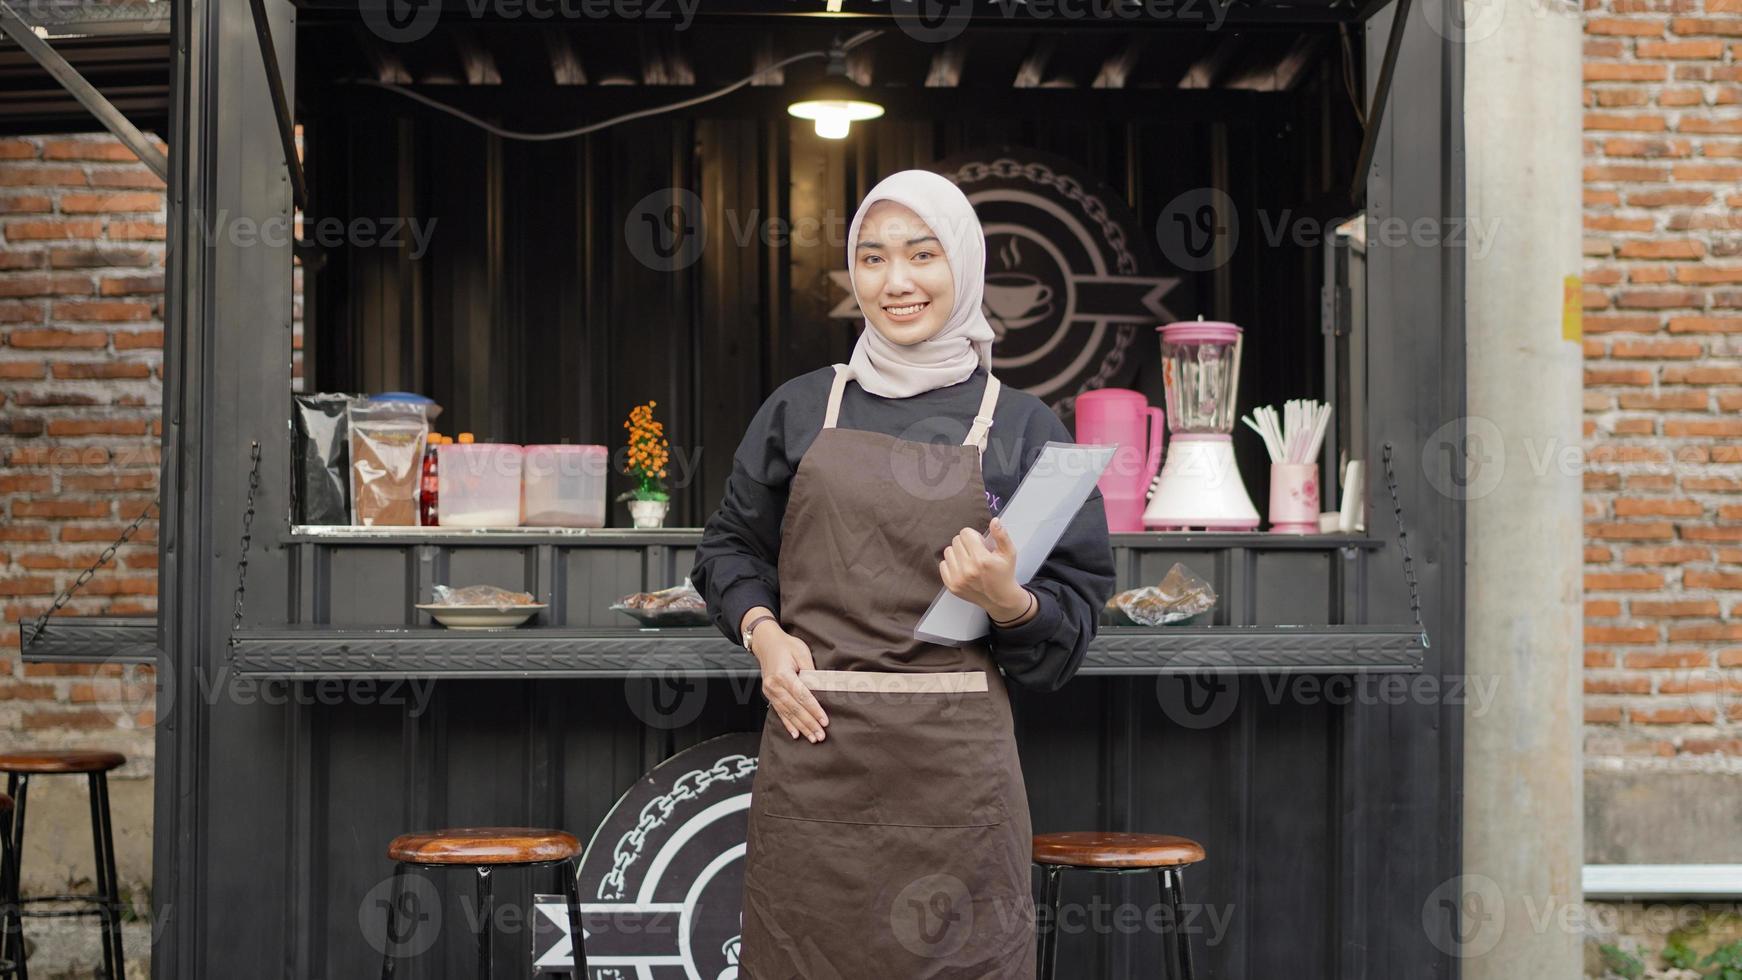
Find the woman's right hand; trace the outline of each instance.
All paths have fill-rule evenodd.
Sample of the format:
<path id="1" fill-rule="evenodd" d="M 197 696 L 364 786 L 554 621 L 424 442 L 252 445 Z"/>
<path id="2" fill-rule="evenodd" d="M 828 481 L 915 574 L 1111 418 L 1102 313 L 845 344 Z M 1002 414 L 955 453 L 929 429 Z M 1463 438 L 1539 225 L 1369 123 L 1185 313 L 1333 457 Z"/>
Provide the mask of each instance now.
<path id="1" fill-rule="evenodd" d="M 799 671 L 815 669 L 810 649 L 802 639 L 787 633 L 772 621 L 759 628 L 752 644 L 752 651 L 760 665 L 763 693 L 792 736 L 796 738 L 801 732 L 813 743 L 822 741 L 828 720 L 826 714 L 812 692 L 799 678 Z"/>

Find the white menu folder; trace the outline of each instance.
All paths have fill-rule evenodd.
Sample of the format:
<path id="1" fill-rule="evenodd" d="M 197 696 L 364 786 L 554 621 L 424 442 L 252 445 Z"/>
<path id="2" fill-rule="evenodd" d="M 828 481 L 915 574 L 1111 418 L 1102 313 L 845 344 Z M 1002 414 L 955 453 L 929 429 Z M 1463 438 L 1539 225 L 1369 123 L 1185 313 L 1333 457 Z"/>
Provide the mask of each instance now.
<path id="1" fill-rule="evenodd" d="M 1056 545 L 1062 533 L 1096 487 L 1100 476 L 1112 459 L 1117 446 L 1048 441 L 998 517 L 1018 550 L 1015 577 L 1020 584 L 1027 584 Z M 941 589 L 913 631 L 917 638 L 930 642 L 954 646 L 985 636 L 991 629 L 990 617 L 980 606 L 954 595 L 946 588 Z"/>

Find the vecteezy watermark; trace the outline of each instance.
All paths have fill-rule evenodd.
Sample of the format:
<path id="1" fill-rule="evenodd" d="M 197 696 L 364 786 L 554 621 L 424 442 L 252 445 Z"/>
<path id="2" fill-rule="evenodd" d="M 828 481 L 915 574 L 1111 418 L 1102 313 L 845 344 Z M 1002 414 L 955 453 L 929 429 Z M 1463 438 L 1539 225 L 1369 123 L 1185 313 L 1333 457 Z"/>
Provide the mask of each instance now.
<path id="1" fill-rule="evenodd" d="M 379 706 L 404 709 L 409 718 L 422 715 L 433 701 L 436 678 L 383 679 L 331 677 L 303 679 L 258 677 L 241 674 L 226 665 L 214 676 L 202 671 L 196 675 L 195 698 L 209 708 L 218 704 L 282 706 Z M 178 687 L 175 670 L 154 670 L 147 666 L 116 661 L 90 678 L 90 696 L 98 711 L 109 717 L 118 729 L 148 729 L 172 716 L 186 687 Z"/>
<path id="2" fill-rule="evenodd" d="M 908 951 L 925 958 L 944 958 L 958 951 L 973 934 L 975 917 L 974 902 L 967 886 L 960 878 L 948 873 L 941 872 L 926 875 L 911 882 L 897 893 L 890 905 L 888 922 L 896 939 Z"/>
<path id="3" fill-rule="evenodd" d="M 707 238 L 700 196 L 685 188 L 665 187 L 646 194 L 628 210 L 624 225 L 625 240 L 632 255 L 645 266 L 656 271 L 677 271 L 688 267 L 700 258 Z"/>
<path id="4" fill-rule="evenodd" d="M 1234 656 L 1221 650 L 1185 650 L 1179 656 L 1186 661 L 1170 673 L 1157 676 L 1154 693 L 1165 717 L 1178 726 L 1196 730 L 1209 729 L 1230 720 L 1242 700 L 1269 705 L 1464 706 L 1467 719 L 1484 717 L 1498 700 L 1502 678 L 1495 675 L 1441 675 L 1426 673 L 1287 674 L 1265 673 L 1243 684 Z"/>
<path id="5" fill-rule="evenodd" d="M 433 946 L 441 934 L 443 915 L 441 898 L 433 884 L 421 874 L 405 873 L 384 879 L 369 890 L 358 905 L 358 927 L 368 945 L 378 954 L 398 958 L 418 956 Z"/>
<path id="6" fill-rule="evenodd" d="M 1184 902 L 1176 906 L 1166 901 L 1148 903 L 1110 902 L 1096 894 L 1085 902 L 1061 902 L 1056 911 L 1049 906 L 1037 906 L 1031 894 L 976 896 L 962 879 L 948 872 L 935 872 L 913 880 L 896 894 L 889 907 L 889 923 L 896 940 L 914 955 L 934 960 L 954 954 L 975 932 L 1011 935 L 1027 931 L 1055 931 L 1060 935 L 1123 935 L 1172 933 L 1188 942 L 1214 948 L 1226 938 L 1234 913 L 1234 906 Z"/>
<path id="7" fill-rule="evenodd" d="M 1485 955 L 1498 945 L 1505 931 L 1506 897 L 1498 883 L 1483 875 L 1466 873 L 1443 882 L 1428 895 L 1421 908 L 1421 926 L 1435 947 L 1445 954 L 1459 958 Z"/>
<path id="8" fill-rule="evenodd" d="M 411 248 L 407 256 L 414 260 L 422 257 L 427 250 L 439 219 L 400 216 L 343 218 L 328 216 L 302 223 L 302 238 L 324 248 Z M 211 221 L 197 221 L 205 246 L 224 243 L 240 249 L 257 246 L 286 247 L 297 241 L 297 224 L 291 217 L 281 215 L 260 219 L 245 215 L 232 217 L 227 210 L 219 210 Z"/>
<path id="9" fill-rule="evenodd" d="M 1192 660 L 1191 667 L 1175 673 L 1158 675 L 1155 682 L 1156 699 L 1166 717 L 1179 726 L 1195 730 L 1212 728 L 1229 720 L 1239 704 L 1242 685 L 1233 657 L 1222 649 L 1186 653 Z"/>
<path id="10" fill-rule="evenodd" d="M 970 24 L 978 11 L 986 17 L 997 16 L 1006 21 L 1020 20 L 1034 22 L 1039 26 L 1061 21 L 1104 21 L 1131 23 L 1138 21 L 1183 21 L 1207 26 L 1208 30 L 1219 30 L 1226 18 L 1233 0 L 890 0 L 890 12 L 904 34 L 924 43 L 944 43 L 957 38 Z"/>
<path id="11" fill-rule="evenodd" d="M 856 212 L 848 213 L 832 209 L 790 217 L 767 213 L 759 208 L 722 208 L 717 212 L 718 228 L 710 227 L 700 197 L 686 188 L 664 187 L 645 194 L 627 211 L 624 223 L 625 241 L 632 255 L 645 266 L 656 271 L 677 271 L 688 267 L 700 258 L 712 229 L 719 244 L 740 248 L 756 245 L 779 248 L 794 247 L 835 249 L 844 257 L 848 252 L 847 235 Z M 978 218 L 970 215 L 957 222 L 967 232 L 979 235 L 982 231 Z M 867 225 L 860 229 L 861 240 L 876 239 L 876 232 Z M 935 219 L 928 227 L 943 238 L 946 229 Z"/>
<path id="12" fill-rule="evenodd" d="M 1540 480 L 1547 478 L 1580 479 L 1597 467 L 1626 464 L 1629 474 L 1688 476 L 1708 475 L 1729 465 L 1712 459 L 1706 445 L 1693 444 L 1671 447 L 1646 446 L 1621 442 L 1586 446 L 1575 433 L 1567 438 L 1536 434 L 1510 436 L 1501 425 L 1484 416 L 1462 416 L 1441 424 L 1421 443 L 1420 466 L 1425 479 L 1436 492 L 1449 499 L 1465 501 L 1485 498 L 1500 489 L 1508 473 L 1528 473 L 1523 479 Z"/>
<path id="13" fill-rule="evenodd" d="M 1669 932 L 1676 929 L 1695 928 L 1706 922 L 1709 910 L 1705 902 L 1653 903 L 1633 908 L 1563 899 L 1554 895 L 1516 894 L 1509 897 L 1499 883 L 1486 875 L 1470 873 L 1451 878 L 1432 890 L 1421 907 L 1421 922 L 1425 933 L 1438 950 L 1456 958 L 1480 957 L 1492 951 L 1505 936 L 1509 923 L 1534 935 L 1554 933 L 1584 937 L 1621 932 Z M 1509 906 L 1516 914 L 1508 917 Z"/>
<path id="14" fill-rule="evenodd" d="M 1218 268 L 1231 260 L 1242 238 L 1242 214 L 1230 196 L 1218 188 L 1200 187 L 1177 194 L 1159 213 L 1154 229 L 1157 244 L 1168 261 L 1184 271 L 1200 272 Z M 1503 217 L 1496 216 L 1485 221 L 1479 218 L 1419 216 L 1415 218 L 1363 216 L 1363 232 L 1369 248 L 1442 247 L 1469 250 L 1473 258 L 1485 259 L 1498 235 Z M 1272 249 L 1288 245 L 1304 249 L 1319 248 L 1342 224 L 1287 209 L 1259 209 L 1255 215 L 1261 242 Z"/>
<path id="15" fill-rule="evenodd" d="M 522 21 L 634 20 L 673 23 L 675 30 L 687 30 L 700 6 L 700 0 L 463 0 L 463 14 L 471 20 Z M 365 25 L 380 38 L 395 44 L 421 40 L 432 31 L 443 16 L 444 0 L 359 0 L 359 9 Z M 460 14 L 460 10 L 449 10 L 449 16 Z"/>
<path id="16" fill-rule="evenodd" d="M 1096 894 L 1086 902 L 1061 902 L 1056 917 L 1048 906 L 1041 906 L 1036 911 L 1036 929 L 1041 930 L 1056 928 L 1059 934 L 1131 935 L 1145 933 L 1157 934 L 1171 932 L 1196 946 L 1200 939 L 1205 947 L 1216 947 L 1225 939 L 1234 914 L 1234 905 L 1182 902 L 1176 909 L 1171 903 L 1159 902 L 1144 904 L 1127 902 L 1113 903 Z"/>
<path id="17" fill-rule="evenodd" d="M 1229 195 L 1217 188 L 1200 187 L 1176 195 L 1162 210 L 1156 219 L 1155 232 L 1158 245 L 1168 261 L 1183 271 L 1200 272 L 1220 267 L 1230 259 L 1239 241 L 1240 230 L 1238 209 Z"/>

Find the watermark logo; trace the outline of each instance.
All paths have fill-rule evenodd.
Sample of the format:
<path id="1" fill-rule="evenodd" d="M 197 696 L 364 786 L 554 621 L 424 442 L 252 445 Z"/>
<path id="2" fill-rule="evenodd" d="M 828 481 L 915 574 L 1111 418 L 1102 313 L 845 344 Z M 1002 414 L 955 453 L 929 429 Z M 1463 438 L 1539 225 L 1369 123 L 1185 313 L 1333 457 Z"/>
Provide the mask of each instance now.
<path id="1" fill-rule="evenodd" d="M 930 502 L 948 499 L 963 492 L 969 487 L 974 471 L 971 458 L 973 446 L 964 447 L 969 428 L 959 420 L 946 417 L 928 417 L 912 424 L 897 435 L 897 441 L 890 449 L 890 471 L 898 488 L 914 501 Z"/>
<path id="2" fill-rule="evenodd" d="M 1165 716 L 1181 727 L 1198 730 L 1212 728 L 1226 722 L 1238 707 L 1242 681 L 1236 672 L 1234 659 L 1227 651 L 1211 650 L 1191 653 L 1193 667 L 1182 672 L 1158 675 L 1155 684 L 1156 698 Z"/>
<path id="3" fill-rule="evenodd" d="M 1489 38 L 1499 31 L 1506 16 L 1507 7 L 1514 5 L 1505 0 L 1421 0 L 1421 15 L 1435 34 L 1455 43 L 1471 43 Z"/>
<path id="4" fill-rule="evenodd" d="M 1447 498 L 1461 501 L 1486 497 L 1497 489 L 1503 479 L 1506 467 L 1505 437 L 1498 425 L 1482 416 L 1451 420 L 1439 427 L 1424 441 L 1421 452 L 1421 464 L 1425 477 L 1433 488 Z"/>
<path id="5" fill-rule="evenodd" d="M 700 716 L 708 700 L 708 681 L 689 669 L 679 666 L 642 672 L 625 679 L 624 696 L 632 714 L 647 727 L 657 730 L 674 730 L 692 723 Z"/>
<path id="6" fill-rule="evenodd" d="M 473 21 L 625 20 L 672 21 L 676 30 L 687 30 L 699 8 L 699 0 L 464 0 L 464 14 Z M 379 37 L 391 43 L 405 43 L 421 40 L 432 32 L 442 15 L 443 0 L 359 0 L 361 14 L 366 26 Z"/>
<path id="7" fill-rule="evenodd" d="M 890 924 L 898 942 L 915 955 L 928 958 L 946 957 L 958 951 L 969 939 L 973 930 L 974 912 L 969 889 L 962 880 L 953 875 L 941 872 L 922 877 L 910 883 L 897 894 L 890 907 Z"/>
<path id="8" fill-rule="evenodd" d="M 1155 233 L 1159 247 L 1168 260 L 1179 269 L 1195 272 L 1207 271 L 1224 264 L 1233 253 L 1240 239 L 1238 209 L 1229 194 L 1215 188 L 1201 187 L 1181 193 L 1168 202 L 1156 220 Z"/>
<path id="9" fill-rule="evenodd" d="M 91 695 L 100 710 L 120 730 L 148 730 L 168 714 L 175 702 L 175 671 L 159 671 L 149 665 L 107 659 L 90 679 Z"/>
<path id="10" fill-rule="evenodd" d="M 431 948 L 439 937 L 442 925 L 442 902 L 432 882 L 419 875 L 402 874 L 384 879 L 366 893 L 358 909 L 359 929 L 371 948 L 381 955 L 401 958 L 417 956 Z"/>
<path id="11" fill-rule="evenodd" d="M 972 18 L 974 0 L 891 0 L 890 10 L 900 30 L 921 43 L 945 43 L 959 36 L 966 28 Z"/>
<path id="12" fill-rule="evenodd" d="M 705 244 L 704 210 L 699 196 L 685 188 L 665 187 L 645 195 L 630 208 L 624 223 L 625 240 L 632 255 L 645 266 L 656 271 L 672 272 L 687 268 L 700 258 Z"/>
<path id="13" fill-rule="evenodd" d="M 1423 929 L 1437 949 L 1448 955 L 1461 958 L 1481 956 L 1491 951 L 1503 937 L 1506 912 L 1505 895 L 1497 882 L 1483 875 L 1469 874 L 1450 879 L 1433 890 L 1422 905 L 1421 918 Z"/>
<path id="14" fill-rule="evenodd" d="M 362 0 L 360 12 L 365 25 L 381 39 L 394 43 L 407 43 L 423 39 L 434 29 L 441 16 L 442 0 Z"/>

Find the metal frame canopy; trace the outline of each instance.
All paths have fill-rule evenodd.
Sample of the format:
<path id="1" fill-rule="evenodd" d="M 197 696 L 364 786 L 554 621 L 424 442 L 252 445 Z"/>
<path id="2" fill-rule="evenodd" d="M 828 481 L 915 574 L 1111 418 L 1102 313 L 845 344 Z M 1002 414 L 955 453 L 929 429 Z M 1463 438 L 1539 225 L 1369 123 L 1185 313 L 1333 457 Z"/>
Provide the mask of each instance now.
<path id="1" fill-rule="evenodd" d="M 278 237 L 226 235 L 230 223 L 289 222 L 294 203 L 278 111 L 251 5 L 229 0 L 174 0 L 169 203 L 159 615 L 162 650 L 156 768 L 153 973 L 164 977 L 319 976 L 333 959 L 331 931 L 357 923 L 356 907 L 328 908 L 327 869 L 377 852 L 314 830 L 308 812 L 326 765 L 360 749 L 328 731 L 334 715 L 303 704 L 266 703 L 238 688 L 230 644 L 239 627 L 270 628 L 285 612 L 271 601 L 250 601 L 245 624 L 236 597 L 248 508 L 261 517 L 248 557 L 246 588 L 255 596 L 290 596 L 296 587 L 287 530 L 290 453 L 284 398 L 291 389 L 292 243 Z M 1313 894 L 1336 906 L 1325 976 L 1451 976 L 1457 971 L 1450 940 L 1423 932 L 1423 903 L 1436 885 L 1458 874 L 1463 718 L 1455 702 L 1344 708 L 1334 731 L 1363 791 L 1341 800 L 1332 839 L 1300 843 L 1335 855 L 1335 880 L 1316 882 Z M 1382 445 L 1398 448 L 1397 497 L 1412 518 L 1424 618 L 1435 636 L 1422 672 L 1446 677 L 1462 674 L 1463 516 L 1459 502 L 1433 488 L 1418 461 L 1428 434 L 1464 414 L 1463 256 L 1442 246 L 1370 247 L 1367 256 L 1369 399 L 1364 458 L 1378 460 Z M 1269 23 L 1373 18 L 1363 35 L 1370 64 L 1393 42 L 1391 94 L 1400 104 L 1375 127 L 1364 189 L 1368 221 L 1403 224 L 1455 218 L 1462 212 L 1462 59 L 1457 43 L 1418 17 L 1391 31 L 1393 7 L 1328 3 L 1236 7 Z M 286 92 L 296 92 L 296 21 L 357 13 L 354 3 L 262 1 L 260 7 Z M 1369 601 L 1403 621 L 1411 599 L 1402 575 L 1380 575 L 1370 583 Z M 709 2 L 707 17 L 766 17 L 821 5 Z M 889 17 L 878 2 L 842 0 L 842 14 Z M 425 791 L 441 772 L 417 767 L 398 778 Z M 1274 834 L 1280 822 L 1238 813 L 1258 834 Z M 359 801 L 383 798 L 377 785 L 351 787 Z M 1069 29 L 1129 28 L 1086 21 Z M 232 927 L 243 909 L 250 928 Z"/>
<path id="2" fill-rule="evenodd" d="M 979 29 L 998 26 L 1128 30 L 1137 27 L 1199 27 L 1209 23 L 1294 25 L 1333 22 L 1358 23 L 1368 20 L 1392 0 L 707 0 L 694 6 L 697 17 L 706 21 L 792 19 L 835 20 L 856 28 L 868 20 L 897 20 L 917 35 L 937 35 L 969 26 Z M 540 9 L 554 9 L 557 0 L 542 5 L 538 0 L 481 6 L 474 0 L 417 0 L 392 16 L 408 19 L 424 16 L 487 17 L 513 9 L 512 18 Z M 311 16 L 385 15 L 392 0 L 297 0 L 296 7 Z M 602 17 L 623 16 L 636 17 L 681 6 L 677 0 L 640 0 L 634 3 L 613 3 L 608 0 L 569 0 L 572 8 L 590 7 Z"/>

